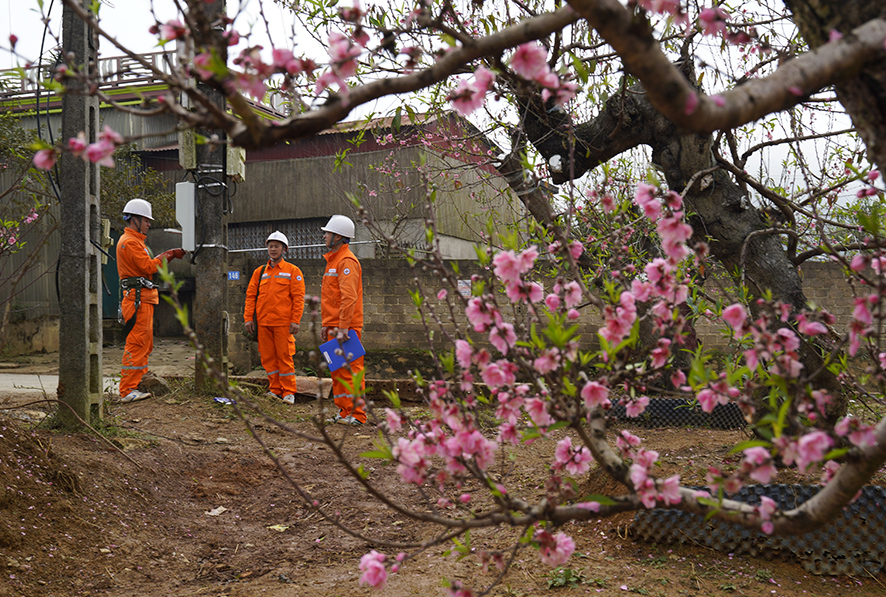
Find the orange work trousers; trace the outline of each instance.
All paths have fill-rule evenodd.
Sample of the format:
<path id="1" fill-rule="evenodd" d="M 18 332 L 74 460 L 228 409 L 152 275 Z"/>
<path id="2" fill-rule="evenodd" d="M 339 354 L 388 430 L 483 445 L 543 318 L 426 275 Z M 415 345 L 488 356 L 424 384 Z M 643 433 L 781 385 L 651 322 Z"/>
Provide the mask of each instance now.
<path id="1" fill-rule="evenodd" d="M 354 388 L 354 376 L 364 371 L 364 357 L 360 357 L 331 373 L 332 383 L 332 391 L 335 405 L 340 408 L 340 416 L 344 418 L 352 414 L 356 420 L 365 424 L 368 418 L 364 409 L 365 403 L 365 377 L 361 375 L 359 384 Z M 355 334 L 362 340 L 361 333 L 351 329 L 348 333 Z M 330 334 L 329 339 L 334 338 L 334 334 Z"/>
<path id="2" fill-rule="evenodd" d="M 137 388 L 148 367 L 148 359 L 153 349 L 153 324 L 154 304 L 142 303 L 138 309 L 136 322 L 127 337 L 122 362 L 121 379 L 119 387 L 121 397 L 124 397 Z M 124 321 L 128 321 L 135 312 L 135 301 L 124 300 L 121 305 Z"/>
<path id="3" fill-rule="evenodd" d="M 279 396 L 283 396 L 296 393 L 297 388 L 293 358 L 295 351 L 295 339 L 289 331 L 289 326 L 268 326 L 258 325 L 258 349 L 260 354 L 262 366 L 267 373 L 270 391 Z"/>

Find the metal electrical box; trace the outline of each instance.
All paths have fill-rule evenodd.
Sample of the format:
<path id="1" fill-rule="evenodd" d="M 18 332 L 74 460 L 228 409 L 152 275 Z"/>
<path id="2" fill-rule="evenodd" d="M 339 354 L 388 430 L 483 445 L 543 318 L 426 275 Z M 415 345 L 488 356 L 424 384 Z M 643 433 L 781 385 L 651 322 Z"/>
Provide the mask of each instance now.
<path id="1" fill-rule="evenodd" d="M 176 219 L 181 227 L 182 231 L 182 248 L 188 251 L 194 251 L 196 247 L 195 236 L 195 184 L 192 182 L 180 182 L 176 184 L 176 201 L 175 205 Z"/>

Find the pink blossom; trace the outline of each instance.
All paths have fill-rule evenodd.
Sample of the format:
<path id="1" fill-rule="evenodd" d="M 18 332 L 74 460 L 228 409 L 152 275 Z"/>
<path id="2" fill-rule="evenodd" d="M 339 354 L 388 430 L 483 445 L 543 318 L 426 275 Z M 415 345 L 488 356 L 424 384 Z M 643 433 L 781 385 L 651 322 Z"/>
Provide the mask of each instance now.
<path id="1" fill-rule="evenodd" d="M 726 105 L 726 101 L 724 97 L 719 94 L 717 94 L 710 97 L 710 98 L 714 104 L 718 107 L 723 107 Z"/>
<path id="2" fill-rule="evenodd" d="M 682 260 L 691 253 L 685 243 L 692 236 L 693 230 L 691 226 L 682 221 L 682 212 L 675 212 L 672 216 L 667 217 L 660 220 L 657 225 L 657 230 L 662 240 L 662 247 L 666 255 L 675 262 Z"/>
<path id="3" fill-rule="evenodd" d="M 660 481 L 658 489 L 660 498 L 668 505 L 675 505 L 680 503 L 682 499 L 680 491 L 680 475 L 674 475 L 662 481 Z"/>
<path id="4" fill-rule="evenodd" d="M 679 210 L 682 208 L 683 200 L 682 196 L 678 193 L 672 190 L 665 192 L 664 201 L 667 206 L 673 210 Z"/>
<path id="5" fill-rule="evenodd" d="M 85 153 L 86 158 L 91 162 L 96 163 L 103 167 L 113 168 L 115 164 L 112 155 L 116 148 L 112 142 L 106 139 L 102 139 L 88 146 Z"/>
<path id="6" fill-rule="evenodd" d="M 573 449 L 571 442 L 571 438 L 568 436 L 558 442 L 555 452 L 555 462 L 556 468 L 564 468 L 570 476 L 577 476 L 585 474 L 589 469 L 589 463 L 593 461 L 593 457 L 587 447 L 583 446 L 577 450 Z"/>
<path id="7" fill-rule="evenodd" d="M 605 386 L 596 381 L 590 381 L 585 384 L 581 391 L 581 397 L 584 401 L 586 407 L 589 409 L 600 407 L 607 409 L 611 407 L 611 402 L 608 397 L 609 395 L 609 389 Z"/>
<path id="8" fill-rule="evenodd" d="M 711 413 L 718 404 L 726 404 L 728 401 L 727 397 L 720 394 L 709 388 L 705 388 L 697 393 L 696 398 L 705 413 Z"/>
<path id="9" fill-rule="evenodd" d="M 547 402 L 539 398 L 532 398 L 526 402 L 525 409 L 527 413 L 537 427 L 546 427 L 554 423 L 554 419 L 549 415 Z"/>
<path id="10" fill-rule="evenodd" d="M 573 241 L 569 247 L 569 251 L 572 258 L 577 260 L 580 257 L 584 250 L 583 244 L 579 241 Z"/>
<path id="11" fill-rule="evenodd" d="M 251 74 L 241 73 L 236 76 L 236 84 L 238 89 L 257 100 L 261 101 L 267 93 L 267 86 L 262 78 Z"/>
<path id="12" fill-rule="evenodd" d="M 197 54 L 192 60 L 191 65 L 199 77 L 205 80 L 208 80 L 212 78 L 214 74 L 212 70 L 212 65 L 213 57 L 211 53 L 207 52 Z"/>
<path id="13" fill-rule="evenodd" d="M 597 513 L 600 511 L 601 505 L 598 501 L 589 501 L 587 502 L 583 502 L 575 504 L 577 508 L 591 511 Z"/>
<path id="14" fill-rule="evenodd" d="M 567 311 L 567 319 L 571 321 L 573 321 L 579 318 L 580 314 L 578 310 L 573 308 Z"/>
<path id="15" fill-rule="evenodd" d="M 551 312 L 556 311 L 559 307 L 561 302 L 559 296 L 552 293 L 547 295 L 545 299 L 545 303 L 547 307 Z"/>
<path id="16" fill-rule="evenodd" d="M 834 430 L 837 434 L 844 437 L 848 435 L 850 443 L 861 448 L 876 446 L 877 442 L 875 428 L 865 424 L 853 417 L 847 416 L 837 423 Z"/>
<path id="17" fill-rule="evenodd" d="M 517 339 L 512 323 L 500 323 L 492 328 L 489 335 L 490 342 L 503 354 L 507 354 L 508 350 L 516 345 Z"/>
<path id="18" fill-rule="evenodd" d="M 474 82 L 478 91 L 484 94 L 489 91 L 495 79 L 495 74 L 491 71 L 482 66 L 477 68 L 474 74 Z"/>
<path id="19" fill-rule="evenodd" d="M 84 132 L 80 132 L 77 137 L 70 138 L 67 143 L 68 149 L 72 154 L 79 157 L 86 149 L 88 145 Z"/>
<path id="20" fill-rule="evenodd" d="M 448 98 L 451 102 L 454 110 L 463 116 L 467 116 L 481 107 L 485 102 L 485 93 L 477 89 L 466 80 L 460 80 L 454 90 L 449 94 Z"/>
<path id="21" fill-rule="evenodd" d="M 801 334 L 813 336 L 827 333 L 827 329 L 821 322 L 808 320 L 805 314 L 799 314 L 797 318 L 798 329 Z"/>
<path id="22" fill-rule="evenodd" d="M 655 221 L 661 216 L 662 210 L 661 201 L 656 197 L 657 187 L 646 183 L 638 183 L 634 199 L 636 204 L 643 209 L 644 213 L 650 220 Z"/>
<path id="23" fill-rule="evenodd" d="M 292 51 L 288 49 L 274 49 L 272 52 L 272 66 L 279 71 L 294 75 L 301 71 L 301 62 L 296 59 Z"/>
<path id="24" fill-rule="evenodd" d="M 543 375 L 558 368 L 560 361 L 560 351 L 556 348 L 550 348 L 542 351 L 538 357 L 534 361 L 534 366 L 537 372 Z"/>
<path id="25" fill-rule="evenodd" d="M 808 471 L 809 466 L 822 460 L 827 452 L 833 446 L 833 441 L 824 431 L 814 431 L 801 437 L 797 443 L 796 450 L 796 461 L 799 472 L 804 474 Z"/>
<path id="26" fill-rule="evenodd" d="M 334 31 L 329 34 L 328 51 L 331 60 L 330 65 L 333 71 L 340 78 L 345 79 L 356 74 L 358 65 L 356 59 L 361 54 L 361 49 L 358 45 L 353 45 L 349 39 L 340 33 Z"/>
<path id="27" fill-rule="evenodd" d="M 537 303 L 542 300 L 544 295 L 544 291 L 543 287 L 539 284 L 535 282 L 530 282 L 526 287 L 526 292 L 528 300 L 532 303 Z"/>
<path id="28" fill-rule="evenodd" d="M 504 386 L 511 385 L 516 381 L 516 375 L 517 367 L 515 364 L 505 360 L 501 360 L 490 363 L 481 369 L 481 376 L 485 383 L 494 389 Z"/>
<path id="29" fill-rule="evenodd" d="M 502 441 L 507 441 L 515 445 L 519 444 L 520 438 L 516 424 L 512 422 L 504 422 L 499 427 L 499 435 Z"/>
<path id="30" fill-rule="evenodd" d="M 564 287 L 564 301 L 567 308 L 572 308 L 577 306 L 582 301 L 582 291 L 580 285 L 574 280 L 567 283 Z"/>
<path id="31" fill-rule="evenodd" d="M 750 470 L 749 477 L 763 484 L 769 483 L 771 479 L 778 474 L 770 453 L 767 449 L 760 446 L 756 446 L 744 450 L 744 464 Z"/>
<path id="32" fill-rule="evenodd" d="M 467 369 L 471 366 L 471 362 L 473 354 L 473 350 L 470 343 L 462 339 L 455 340 L 456 352 L 456 357 L 460 365 L 463 369 Z"/>
<path id="33" fill-rule="evenodd" d="M 171 20 L 166 23 L 159 26 L 160 39 L 167 41 L 174 40 L 185 36 L 187 30 L 183 23 L 178 20 Z"/>
<path id="34" fill-rule="evenodd" d="M 562 566 L 569 560 L 575 549 L 575 543 L 569 536 L 561 532 L 552 538 L 540 541 L 539 551 L 542 561 L 546 564 L 553 567 Z M 546 531 L 545 534 L 550 535 Z"/>
<path id="35" fill-rule="evenodd" d="M 486 310 L 483 302 L 479 297 L 474 297 L 468 300 L 468 305 L 465 310 L 466 315 L 475 332 L 484 332 L 493 321 L 492 315 Z"/>
<path id="36" fill-rule="evenodd" d="M 660 368 L 665 365 L 670 354 L 669 346 L 672 340 L 665 338 L 660 338 L 657 344 L 657 348 L 653 349 L 650 354 L 653 368 Z"/>
<path id="37" fill-rule="evenodd" d="M 741 304 L 736 303 L 723 309 L 722 316 L 723 320 L 733 328 L 736 332 L 737 338 L 740 334 L 739 333 L 747 317 L 747 313 Z"/>
<path id="38" fill-rule="evenodd" d="M 867 297 L 855 297 L 855 308 L 853 312 L 853 318 L 858 321 L 869 326 L 872 322 L 872 317 L 868 307 L 868 301 Z"/>
<path id="39" fill-rule="evenodd" d="M 516 254 L 512 251 L 499 251 L 493 258 L 492 262 L 494 267 L 493 271 L 498 278 L 504 281 L 519 282 L 522 271 L 520 262 Z"/>
<path id="40" fill-rule="evenodd" d="M 510 65 L 518 75 L 524 78 L 533 80 L 547 73 L 549 69 L 547 62 L 547 50 L 535 42 L 529 42 L 518 46 L 510 62 Z"/>
<path id="41" fill-rule="evenodd" d="M 448 295 L 448 291 L 446 289 L 442 289 L 438 292 L 437 297 L 437 299 L 443 301 L 441 300 L 445 300 Z"/>
<path id="42" fill-rule="evenodd" d="M 425 457 L 425 448 L 424 443 L 420 440 L 410 440 L 401 437 L 392 451 L 394 458 L 399 463 L 397 469 L 405 483 L 413 483 L 419 485 L 423 483 L 426 479 L 429 463 Z"/>
<path id="43" fill-rule="evenodd" d="M 843 37 L 842 33 L 841 33 L 835 29 L 831 29 L 829 33 L 829 42 L 833 42 L 841 40 Z"/>
<path id="44" fill-rule="evenodd" d="M 520 274 L 530 271 L 539 255 L 539 253 L 536 246 L 532 245 L 522 251 L 517 257 Z"/>
<path id="45" fill-rule="evenodd" d="M 360 562 L 359 569 L 364 572 L 359 581 L 361 585 L 366 584 L 376 588 L 383 588 L 387 579 L 387 572 L 383 563 L 386 557 L 384 554 L 379 553 L 372 549 L 370 553 L 363 555 Z"/>
<path id="46" fill-rule="evenodd" d="M 402 425 L 402 419 L 400 415 L 395 411 L 389 408 L 385 408 L 386 419 L 387 425 L 390 432 L 395 433 L 401 429 Z"/>
<path id="47" fill-rule="evenodd" d="M 857 272 L 861 271 L 868 266 L 868 258 L 864 255 L 857 255 L 852 258 L 852 262 L 849 266 L 852 271 Z"/>
<path id="48" fill-rule="evenodd" d="M 604 310 L 605 323 L 598 333 L 603 338 L 609 343 L 614 344 L 621 341 L 630 333 L 637 316 L 637 312 L 634 297 L 630 292 L 626 291 L 620 295 L 619 307 L 607 306 Z"/>
<path id="49" fill-rule="evenodd" d="M 52 169 L 56 162 L 57 155 L 54 149 L 43 149 L 36 152 L 33 159 L 35 166 L 40 169 L 47 170 Z"/>
<path id="50" fill-rule="evenodd" d="M 628 417 L 635 418 L 643 414 L 648 406 L 649 402 L 649 398 L 644 395 L 628 401 L 625 407 L 625 411 Z"/>
<path id="51" fill-rule="evenodd" d="M 240 33 L 234 30 L 224 31 L 223 36 L 227 41 L 227 46 L 235 46 L 239 43 L 240 39 Z"/>
<path id="52" fill-rule="evenodd" d="M 704 9 L 699 13 L 699 21 L 702 27 L 702 31 L 704 35 L 716 35 L 726 31 L 726 22 L 729 16 L 721 7 L 717 6 L 712 8 Z"/>

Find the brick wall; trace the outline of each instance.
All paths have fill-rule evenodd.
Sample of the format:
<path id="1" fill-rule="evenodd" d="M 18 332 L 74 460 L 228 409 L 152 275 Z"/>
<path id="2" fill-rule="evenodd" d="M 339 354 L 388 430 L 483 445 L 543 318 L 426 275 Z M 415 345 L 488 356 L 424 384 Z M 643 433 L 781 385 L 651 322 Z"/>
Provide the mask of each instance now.
<path id="1" fill-rule="evenodd" d="M 433 303 L 437 305 L 436 292 L 442 286 L 434 273 L 411 267 L 405 260 L 366 259 L 360 262 L 363 268 L 365 321 L 364 343 L 368 350 L 399 349 L 428 349 L 424 326 L 417 318 L 410 292 L 420 283 Z M 801 269 L 807 298 L 836 315 L 838 328 L 844 330 L 850 319 L 854 304 L 851 290 L 835 263 L 806 263 Z M 240 271 L 240 281 L 229 281 L 229 300 L 232 317 L 231 338 L 229 345 L 230 359 L 235 368 L 242 370 L 258 366 L 258 355 L 255 346 L 242 338 L 243 312 L 246 288 L 251 272 L 263 262 L 243 257 L 235 257 L 230 260 L 230 269 Z M 319 296 L 325 259 L 296 261 L 305 276 L 307 296 Z M 579 321 L 581 334 L 587 346 L 596 345 L 596 330 L 600 321 L 595 309 L 585 308 Z M 698 329 L 699 338 L 708 347 L 722 349 L 728 347 L 728 339 L 714 326 L 702 322 Z M 723 275 L 708 278 L 703 290 L 712 298 L 721 297 L 727 303 L 732 301 L 729 281 Z M 302 321 L 302 329 L 297 338 L 299 348 L 313 346 L 310 330 L 311 314 L 306 311 Z M 458 261 L 459 279 L 467 280 L 480 270 L 473 261 Z M 444 322 L 448 322 L 449 312 L 441 309 L 438 313 Z M 543 282 L 548 288 L 553 281 L 546 277 Z M 463 314 L 457 314 L 458 321 L 465 322 Z"/>

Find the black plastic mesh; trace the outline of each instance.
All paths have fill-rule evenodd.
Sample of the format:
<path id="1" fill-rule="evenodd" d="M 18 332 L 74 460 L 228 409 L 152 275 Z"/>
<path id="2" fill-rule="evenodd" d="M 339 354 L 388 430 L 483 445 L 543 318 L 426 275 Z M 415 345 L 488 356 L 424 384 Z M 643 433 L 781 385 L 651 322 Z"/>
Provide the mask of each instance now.
<path id="1" fill-rule="evenodd" d="M 658 509 L 638 512 L 635 516 L 633 527 L 636 539 L 658 543 L 691 542 L 704 544 L 718 551 L 757 556 L 775 556 L 799 559 L 806 570 L 814 574 L 843 575 L 877 575 L 886 566 L 886 489 L 878 486 L 865 486 L 857 500 L 845 508 L 837 518 L 825 527 L 814 532 L 796 536 L 771 536 L 733 524 L 712 520 L 707 522 L 700 516 L 679 511 Z M 759 505 L 761 494 L 770 497 L 783 509 L 791 509 L 811 498 L 820 490 L 820 486 L 796 485 L 757 485 L 745 487 L 735 495 L 736 499 Z"/>
<path id="2" fill-rule="evenodd" d="M 681 427 L 686 426 L 725 429 L 735 429 L 744 427 L 746 422 L 738 405 L 731 402 L 724 405 L 717 405 L 711 413 L 705 413 L 698 404 L 691 400 L 675 398 L 651 398 L 648 406 L 643 414 L 634 418 L 626 416 L 625 406 L 614 401 L 611 413 L 617 420 L 645 427 Z"/>

